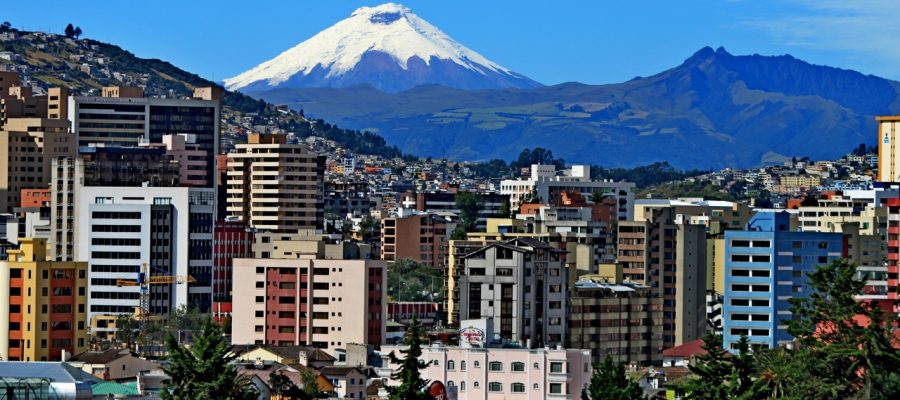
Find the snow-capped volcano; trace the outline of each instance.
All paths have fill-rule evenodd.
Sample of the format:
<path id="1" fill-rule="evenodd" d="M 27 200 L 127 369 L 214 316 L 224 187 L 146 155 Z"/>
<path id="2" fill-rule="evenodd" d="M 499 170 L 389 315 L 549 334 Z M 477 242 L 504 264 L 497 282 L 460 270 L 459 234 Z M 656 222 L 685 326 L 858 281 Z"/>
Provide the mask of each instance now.
<path id="1" fill-rule="evenodd" d="M 274 58 L 223 82 L 229 90 L 253 91 L 276 88 L 317 87 L 345 87 L 363 84 L 369 84 L 384 91 L 395 92 L 426 84 L 434 84 L 463 89 L 483 89 L 507 87 L 536 87 L 540 84 L 493 62 L 457 42 L 401 5 L 389 3 L 373 7 L 363 7 L 356 10 L 352 15 Z"/>

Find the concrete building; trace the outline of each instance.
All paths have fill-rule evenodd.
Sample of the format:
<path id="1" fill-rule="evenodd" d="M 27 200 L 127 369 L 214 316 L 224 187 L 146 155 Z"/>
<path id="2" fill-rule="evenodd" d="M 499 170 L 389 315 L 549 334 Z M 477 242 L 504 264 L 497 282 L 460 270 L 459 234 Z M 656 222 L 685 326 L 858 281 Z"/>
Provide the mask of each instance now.
<path id="1" fill-rule="evenodd" d="M 0 314 L 9 316 L 0 320 L 0 357 L 6 361 L 45 361 L 60 360 L 64 352 L 79 353 L 86 349 L 87 319 L 86 307 L 88 279 L 85 262 L 60 262 L 50 261 L 46 253 L 47 245 L 45 239 L 19 238 L 20 250 L 8 250 L 9 261 L 0 261 Z"/>
<path id="2" fill-rule="evenodd" d="M 475 400 L 528 399 L 580 399 L 582 389 L 588 384 L 593 370 L 590 353 L 585 350 L 554 348 L 528 349 L 522 348 L 472 348 L 435 345 L 424 347 L 420 359 L 427 367 L 421 371 L 422 378 L 428 381 L 440 381 L 445 385 L 451 398 Z M 399 384 L 390 374 L 397 371 L 399 365 L 390 362 L 388 354 L 400 355 L 405 346 L 382 346 L 381 352 L 385 367 L 377 372 L 380 377 L 384 377 L 389 385 Z"/>
<path id="3" fill-rule="evenodd" d="M 238 258 L 253 258 L 254 232 L 243 223 L 238 221 L 217 221 L 214 225 L 213 258 L 213 303 L 231 303 L 232 295 L 233 259 Z"/>
<path id="4" fill-rule="evenodd" d="M 234 259 L 233 302 L 242 306 L 234 308 L 232 324 L 232 342 L 236 344 L 308 345 L 324 349 L 333 355 L 337 349 L 344 349 L 349 343 L 368 344 L 381 344 L 385 333 L 386 303 L 386 265 L 383 261 L 362 260 L 279 259 Z"/>
<path id="5" fill-rule="evenodd" d="M 631 282 L 617 283 L 595 277 L 587 276 L 577 282 L 571 292 L 569 308 L 569 321 L 570 341 L 566 348 L 589 349 L 592 357 L 592 365 L 600 364 L 608 355 L 616 362 L 637 365 L 646 365 L 660 361 L 663 343 L 661 327 L 663 322 L 663 299 L 653 296 L 649 287 Z"/>
<path id="6" fill-rule="evenodd" d="M 196 148 L 204 152 L 205 170 L 190 170 L 190 175 L 197 175 L 196 179 L 204 181 L 208 187 L 212 187 L 215 180 L 215 155 L 219 153 L 220 123 L 220 101 L 216 99 L 206 100 L 202 96 L 191 99 L 157 98 L 144 98 L 142 89 L 121 86 L 104 88 L 102 97 L 70 96 L 68 103 L 68 118 L 77 137 L 77 147 L 84 147 L 100 144 L 111 146 L 136 147 L 143 141 L 154 143 L 163 143 L 163 135 L 186 135 L 193 138 Z"/>
<path id="7" fill-rule="evenodd" d="M 510 205 L 512 209 L 517 209 L 529 198 L 545 204 L 560 205 L 561 193 L 566 192 L 576 192 L 588 198 L 595 194 L 601 196 L 609 196 L 615 199 L 617 206 L 615 213 L 617 220 L 632 220 L 634 211 L 634 183 L 626 182 L 592 181 L 590 173 L 590 165 L 573 165 L 570 169 L 559 171 L 552 165 L 531 165 L 531 172 L 528 179 L 505 180 L 501 181 L 501 194 L 510 196 Z"/>
<path id="8" fill-rule="evenodd" d="M 402 259 L 410 259 L 437 268 L 442 269 L 446 267 L 448 246 L 451 234 L 457 225 L 444 216 L 428 213 L 412 213 L 407 209 L 401 208 L 399 214 L 395 217 L 383 218 L 381 226 L 381 259 L 390 262 Z"/>
<path id="9" fill-rule="evenodd" d="M 459 316 L 460 320 L 492 318 L 493 330 L 503 339 L 530 348 L 562 345 L 566 343 L 568 331 L 568 272 L 561 259 L 561 251 L 537 240 L 520 238 L 508 241 L 491 243 L 462 257 L 465 261 L 465 272 L 459 277 Z"/>
<path id="10" fill-rule="evenodd" d="M 879 116 L 875 118 L 878 123 L 878 164 L 877 181 L 889 183 L 900 182 L 900 149 L 898 145 L 900 138 L 900 116 Z"/>
<path id="11" fill-rule="evenodd" d="M 459 214 L 460 210 L 456 207 L 456 196 L 459 191 L 432 191 L 430 192 L 419 192 L 417 193 L 407 192 L 405 200 L 415 201 L 415 209 L 422 212 L 439 212 L 444 211 Z M 499 215 L 504 202 L 509 202 L 509 196 L 493 192 L 478 192 L 477 194 L 481 197 L 482 203 L 482 209 L 479 211 L 476 226 L 478 230 L 483 230 L 486 226 L 487 219 Z"/>
<path id="12" fill-rule="evenodd" d="M 20 194 L 23 189 L 48 187 L 51 179 L 52 160 L 57 157 L 69 157 L 75 154 L 74 139 L 68 131 L 68 123 L 64 120 L 41 118 L 8 118 L 0 132 L 0 212 L 10 212 L 21 203 Z"/>
<path id="13" fill-rule="evenodd" d="M 670 348 L 704 336 L 706 331 L 706 266 L 706 225 L 690 223 L 690 218 L 678 213 L 672 207 L 661 207 L 644 214 L 644 221 L 621 221 L 618 226 L 618 261 L 621 265 L 624 279 L 649 286 L 656 297 L 663 298 L 663 348 Z"/>
<path id="14" fill-rule="evenodd" d="M 323 191 L 324 157 L 311 153 L 305 145 L 287 145 L 285 136 L 277 134 L 250 134 L 247 144 L 237 145 L 235 151 L 228 154 L 228 169 L 227 210 L 229 215 L 257 230 L 285 233 L 296 232 L 301 229 L 322 229 L 324 220 Z"/>
<path id="15" fill-rule="evenodd" d="M 808 274 L 815 271 L 816 267 L 842 257 L 843 251 L 843 236 L 837 233 L 797 232 L 789 231 L 789 217 L 787 213 L 766 211 L 757 213 L 750 221 L 745 231 L 725 231 L 725 247 L 725 291 L 723 347 L 731 352 L 742 334 L 748 336 L 752 346 L 773 348 L 789 344 L 794 339 L 787 333 L 785 320 L 791 319 L 789 299 L 808 296 L 811 292 L 807 284 Z"/>
<path id="16" fill-rule="evenodd" d="M 213 185 L 208 179 L 207 172 L 209 168 L 208 163 L 209 161 L 205 150 L 201 149 L 196 143 L 196 135 L 180 134 L 174 135 L 168 134 L 162 136 L 162 143 L 151 143 L 147 141 L 140 142 L 139 145 L 143 147 L 156 147 L 164 149 L 166 154 L 170 156 L 173 161 L 177 162 L 180 167 L 179 178 L 179 186 L 186 186 L 209 187 Z"/>
<path id="17" fill-rule="evenodd" d="M 174 276 L 182 278 L 181 283 L 151 286 L 149 312 L 153 314 L 165 314 L 180 306 L 194 306 L 205 312 L 210 310 L 212 299 L 212 256 L 214 200 L 215 194 L 212 188 L 167 187 L 85 186 L 76 189 L 74 217 L 76 229 L 74 259 L 88 261 L 91 280 L 89 287 L 89 317 L 132 313 L 140 304 L 140 288 L 135 286 L 118 286 L 116 281 L 120 279 L 135 280 L 143 264 L 148 264 L 150 276 Z M 182 280 L 191 276 L 196 282 L 189 285 Z"/>
<path id="18" fill-rule="evenodd" d="M 900 298 L 900 292 L 898 292 L 898 282 L 900 282 L 900 198 L 886 199 L 885 205 L 888 209 L 887 242 L 886 286 L 888 299 L 893 300 Z"/>

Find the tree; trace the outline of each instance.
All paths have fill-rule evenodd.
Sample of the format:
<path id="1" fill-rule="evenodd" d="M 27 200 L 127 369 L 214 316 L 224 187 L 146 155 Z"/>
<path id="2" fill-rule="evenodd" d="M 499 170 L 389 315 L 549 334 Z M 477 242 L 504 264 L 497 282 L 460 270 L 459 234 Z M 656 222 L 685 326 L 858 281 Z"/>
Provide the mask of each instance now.
<path id="1" fill-rule="evenodd" d="M 812 292 L 807 298 L 790 298 L 792 318 L 787 320 L 788 330 L 809 353 L 805 360 L 810 375 L 822 382 L 822 386 L 829 388 L 828 396 L 840 398 L 850 398 L 862 391 L 865 397 L 887 397 L 900 396 L 900 388 L 896 385 L 900 378 L 900 354 L 895 347 L 893 329 L 897 322 L 896 317 L 887 315 L 878 303 L 868 300 L 857 301 L 856 296 L 862 293 L 865 282 L 857 278 L 857 266 L 841 259 L 820 267 L 808 276 L 808 284 Z M 893 304 L 886 304 L 891 309 Z"/>
<path id="2" fill-rule="evenodd" d="M 197 337 L 190 349 L 181 346 L 172 335 L 167 336 L 166 343 L 168 354 L 167 358 L 168 364 L 162 369 L 169 377 L 161 394 L 162 399 L 212 399 L 247 400 L 256 399 L 257 394 L 248 377 L 239 373 L 231 363 L 238 356 L 231 353 L 229 347 L 226 343 L 221 328 L 208 319 L 201 335 Z"/>
<path id="3" fill-rule="evenodd" d="M 74 37 L 75 33 L 75 30 L 72 24 L 70 22 L 66 27 L 64 31 L 66 37 L 70 38 Z"/>
<path id="4" fill-rule="evenodd" d="M 391 363 L 400 365 L 399 371 L 392 374 L 392 378 L 400 382 L 399 386 L 387 386 L 386 389 L 389 395 L 388 400 L 430 400 L 431 396 L 426 393 L 425 389 L 428 382 L 421 378 L 421 371 L 428 366 L 418 358 L 422 356 L 422 337 L 424 333 L 418 319 L 414 317 L 403 342 L 409 347 L 405 350 L 399 350 L 404 356 L 401 360 L 392 352 L 388 355 Z"/>
<path id="5" fill-rule="evenodd" d="M 466 191 L 462 191 L 457 193 L 455 201 L 455 205 L 460 212 L 461 226 L 463 231 L 467 233 L 475 230 L 479 214 L 484 209 L 484 201 L 481 195 L 477 193 Z"/>
<path id="6" fill-rule="evenodd" d="M 373 230 L 376 224 L 374 219 L 370 217 L 365 217 L 359 224 L 361 237 L 363 242 L 367 242 L 371 238 L 373 234 Z"/>
<path id="7" fill-rule="evenodd" d="M 11 23 L 7 21 L 5 21 L 1 24 L 0 25 L 0 32 L 6 32 L 10 30 L 11 28 Z"/>
<path id="8" fill-rule="evenodd" d="M 268 381 L 268 385 L 274 394 L 279 395 L 286 395 L 291 392 L 296 388 L 292 381 L 285 375 L 278 370 L 270 375 Z"/>
<path id="9" fill-rule="evenodd" d="M 132 315 L 118 315 L 115 322 L 116 330 L 115 337 L 118 342 L 126 344 L 129 350 L 135 351 L 135 344 L 141 332 L 139 321 L 135 320 Z"/>
<path id="10" fill-rule="evenodd" d="M 304 398 L 311 399 L 317 398 L 321 395 L 321 390 L 319 386 L 318 375 L 314 372 L 310 370 L 304 370 L 301 374 L 300 378 L 302 389 L 301 387 L 302 394 Z"/>
<path id="11" fill-rule="evenodd" d="M 583 389 L 581 396 L 581 400 L 643 400 L 645 397 L 641 388 L 638 383 L 628 378 L 625 374 L 625 369 L 623 363 L 615 363 L 610 356 L 607 356 L 601 365 L 596 367 L 594 370 L 587 388 Z"/>
<path id="12" fill-rule="evenodd" d="M 83 32 L 81 28 L 80 27 L 76 27 L 73 32 L 73 34 L 76 39 L 80 38 Z"/>
<path id="13" fill-rule="evenodd" d="M 508 198 L 504 198 L 501 202 L 499 211 L 498 212 L 498 217 L 503 218 L 508 218 L 512 216 L 511 206 L 510 205 L 510 201 Z"/>
<path id="14" fill-rule="evenodd" d="M 743 398 L 750 394 L 755 362 L 750 349 L 749 340 L 743 335 L 737 343 L 737 355 L 729 355 L 722 347 L 722 340 L 720 336 L 709 334 L 704 339 L 704 343 L 702 347 L 707 353 L 697 357 L 697 363 L 688 367 L 695 376 L 683 384 L 678 388 L 686 394 L 688 399 L 699 399 L 706 400 Z"/>

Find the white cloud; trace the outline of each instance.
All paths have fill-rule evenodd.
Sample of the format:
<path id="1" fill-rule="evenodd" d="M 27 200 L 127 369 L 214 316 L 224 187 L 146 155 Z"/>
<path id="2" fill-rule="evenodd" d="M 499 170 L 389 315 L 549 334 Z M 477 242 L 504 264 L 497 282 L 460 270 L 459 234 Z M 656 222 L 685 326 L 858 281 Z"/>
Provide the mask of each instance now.
<path id="1" fill-rule="evenodd" d="M 897 44 L 900 37 L 900 25 L 897 21 L 897 17 L 900 13 L 900 0 L 791 0 L 785 6 L 776 11 L 780 16 L 762 19 L 758 18 L 749 20 L 745 24 L 752 28 L 761 30 L 767 34 L 777 43 L 785 46 L 843 53 L 850 60 L 854 60 L 874 70 L 864 72 L 879 73 L 897 78 L 900 73 L 894 66 L 900 65 L 900 48 Z"/>

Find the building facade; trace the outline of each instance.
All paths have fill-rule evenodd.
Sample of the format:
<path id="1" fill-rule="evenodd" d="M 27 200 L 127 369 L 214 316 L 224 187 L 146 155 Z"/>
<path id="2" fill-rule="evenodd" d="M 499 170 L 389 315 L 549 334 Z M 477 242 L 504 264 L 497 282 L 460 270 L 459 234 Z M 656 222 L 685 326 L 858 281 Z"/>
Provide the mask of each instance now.
<path id="1" fill-rule="evenodd" d="M 64 352 L 75 355 L 87 349 L 87 314 L 87 273 L 86 262 L 54 262 L 47 257 L 47 244 L 45 239 L 20 238 L 20 250 L 8 250 L 9 261 L 0 261 L 0 313 L 9 317 L 0 319 L 0 356 L 5 361 L 49 361 L 60 360 Z"/>
<path id="2" fill-rule="evenodd" d="M 449 241 L 451 233 L 456 225 L 443 216 L 425 213 L 413 213 L 409 215 L 405 213 L 406 209 L 401 209 L 401 214 L 395 217 L 383 218 L 381 226 L 381 259 L 391 262 L 402 259 L 410 259 L 433 267 L 442 269 L 446 266 Z"/>
<path id="3" fill-rule="evenodd" d="M 237 145 L 235 151 L 228 154 L 228 170 L 227 209 L 228 215 L 260 231 L 286 232 L 296 232 L 301 229 L 322 229 L 324 221 L 323 179 L 325 158 L 311 153 L 305 145 L 287 145 L 285 135 L 250 134 L 247 144 Z"/>
<path id="4" fill-rule="evenodd" d="M 743 334 L 748 337 L 752 346 L 773 348 L 790 344 L 794 338 L 787 333 L 786 320 L 792 319 L 788 299 L 808 296 L 811 289 L 807 286 L 808 274 L 815 271 L 816 267 L 840 258 L 843 254 L 843 237 L 840 233 L 793 232 L 789 230 L 790 223 L 788 214 L 783 212 L 767 212 L 759 211 L 749 222 L 745 231 L 725 231 L 725 291 L 723 346 L 726 350 L 734 351 L 736 343 Z"/>
<path id="5" fill-rule="evenodd" d="M 474 400 L 528 399 L 580 399 L 582 389 L 589 383 L 592 372 L 591 357 L 589 351 L 557 348 L 528 349 L 520 348 L 473 348 L 432 345 L 423 348 L 423 353 L 420 359 L 427 367 L 421 371 L 423 380 L 442 382 L 450 393 L 455 393 L 456 398 Z M 386 377 L 388 386 L 400 384 L 390 374 L 398 369 L 399 365 L 391 363 L 387 355 L 393 353 L 399 356 L 403 346 L 382 346 L 381 353 L 387 368 L 378 372 L 379 376 Z"/>
<path id="6" fill-rule="evenodd" d="M 464 256 L 465 268 L 459 279 L 460 306 L 459 315 L 460 320 L 492 318 L 495 332 L 504 340 L 530 348 L 562 345 L 566 343 L 568 331 L 568 272 L 561 259 L 561 252 L 542 242 L 532 239 L 515 239 L 508 242 L 497 242 L 489 244 Z"/>
<path id="7" fill-rule="evenodd" d="M 364 344 L 381 344 L 385 333 L 386 303 L 386 265 L 383 261 L 365 260 L 281 259 L 251 259 L 234 259 L 234 274 L 233 303 L 241 305 L 233 309 L 232 342 L 236 344 L 307 345 L 327 350 L 331 354 L 351 343 Z"/>

